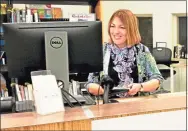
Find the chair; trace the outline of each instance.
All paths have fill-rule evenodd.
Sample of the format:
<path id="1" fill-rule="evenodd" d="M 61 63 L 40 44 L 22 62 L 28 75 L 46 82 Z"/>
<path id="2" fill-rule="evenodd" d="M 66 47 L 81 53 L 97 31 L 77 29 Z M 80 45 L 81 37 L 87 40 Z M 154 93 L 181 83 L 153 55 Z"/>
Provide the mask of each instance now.
<path id="1" fill-rule="evenodd" d="M 171 49 L 164 47 L 155 47 L 157 48 L 153 48 L 152 53 L 152 54 L 156 61 L 157 65 L 164 65 L 163 68 L 159 68 L 159 72 L 160 71 L 162 75 L 165 80 L 169 77 L 170 77 L 170 65 L 174 63 L 178 63 L 178 61 L 173 61 L 171 60 L 172 54 L 172 53 Z M 163 86 L 161 89 L 163 90 L 160 91 L 156 93 L 168 93 L 171 91 L 164 90 Z M 173 70 L 173 74 L 176 74 L 176 72 L 177 71 Z"/>
<path id="2" fill-rule="evenodd" d="M 158 65 L 159 64 L 163 64 L 168 66 L 169 67 L 171 63 L 172 52 L 169 48 L 163 47 L 155 47 L 157 48 L 153 48 L 152 53 Z"/>

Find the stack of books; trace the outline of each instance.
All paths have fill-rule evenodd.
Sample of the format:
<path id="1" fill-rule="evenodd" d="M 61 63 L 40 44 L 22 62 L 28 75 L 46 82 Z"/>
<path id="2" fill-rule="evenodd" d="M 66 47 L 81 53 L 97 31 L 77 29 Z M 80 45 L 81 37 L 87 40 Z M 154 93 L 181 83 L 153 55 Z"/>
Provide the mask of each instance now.
<path id="1" fill-rule="evenodd" d="M 4 40 L 4 34 L 2 26 L 0 26 L 0 51 L 1 49 L 0 54 L 0 65 L 5 65 L 6 63 L 6 54 L 4 50 L 5 41 Z"/>
<path id="2" fill-rule="evenodd" d="M 4 33 L 2 25 L 0 27 L 0 46 L 4 46 Z"/>
<path id="3" fill-rule="evenodd" d="M 15 109 L 12 110 L 18 112 L 29 111 L 33 111 L 34 109 L 34 103 L 33 88 L 31 84 L 26 84 L 25 86 L 21 85 L 18 85 L 17 83 L 13 83 L 11 84 L 12 90 L 12 96 L 15 101 Z"/>
<path id="4" fill-rule="evenodd" d="M 15 8 L 12 9 L 12 18 L 11 22 L 15 22 L 19 23 L 24 22 L 30 23 L 28 22 L 40 22 L 40 19 L 47 18 L 51 19 L 52 18 L 63 18 L 62 11 L 62 9 L 60 8 L 51 8 L 51 6 L 39 5 L 26 5 L 25 9 L 21 9 Z"/>
<path id="5" fill-rule="evenodd" d="M 28 84 L 24 86 L 22 85 L 14 84 L 16 85 L 12 85 L 12 90 L 14 94 L 13 96 L 15 97 L 16 101 L 25 101 L 29 100 L 33 101 L 34 99 L 33 92 L 33 88 L 31 84 Z"/>
<path id="6" fill-rule="evenodd" d="M 4 50 L 5 41 L 4 40 L 4 33 L 2 25 L 2 23 L 6 23 L 7 21 L 7 14 L 6 9 L 7 11 L 7 5 L 5 4 L 1 4 L 0 17 L 0 65 L 5 65 L 6 58 L 6 54 Z"/>

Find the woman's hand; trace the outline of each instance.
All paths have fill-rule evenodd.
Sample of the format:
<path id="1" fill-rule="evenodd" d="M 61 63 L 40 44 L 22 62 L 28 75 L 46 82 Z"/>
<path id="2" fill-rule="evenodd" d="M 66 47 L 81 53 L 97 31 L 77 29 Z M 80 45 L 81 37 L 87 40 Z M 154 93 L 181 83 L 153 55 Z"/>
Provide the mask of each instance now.
<path id="1" fill-rule="evenodd" d="M 87 89 L 88 87 L 88 90 L 91 94 L 96 95 L 100 95 L 104 94 L 104 90 L 99 84 L 93 83 L 89 83 Z M 99 90 L 99 88 L 100 88 L 100 89 Z"/>
<path id="2" fill-rule="evenodd" d="M 136 92 L 139 92 L 141 89 L 141 84 L 137 83 L 133 83 L 128 85 L 129 90 L 128 94 L 130 95 L 134 95 L 138 93 Z"/>

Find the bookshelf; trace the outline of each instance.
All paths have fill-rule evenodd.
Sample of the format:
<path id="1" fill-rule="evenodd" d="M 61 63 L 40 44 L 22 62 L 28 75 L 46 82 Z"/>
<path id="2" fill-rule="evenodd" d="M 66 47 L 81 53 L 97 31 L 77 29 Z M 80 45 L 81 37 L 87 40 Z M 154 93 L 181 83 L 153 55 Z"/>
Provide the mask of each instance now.
<path id="1" fill-rule="evenodd" d="M 83 4 L 87 5 L 95 2 L 99 0 L 2 0 L 2 3 L 7 3 L 22 4 L 72 4 L 79 5 Z"/>
<path id="2" fill-rule="evenodd" d="M 91 13 L 95 13 L 95 7 L 96 7 L 99 0 L 2 0 L 1 3 L 10 4 L 54 4 L 69 5 L 90 5 L 91 7 Z"/>
<path id="3" fill-rule="evenodd" d="M 13 7 L 13 4 L 49 4 L 66 5 L 90 5 L 90 13 L 96 13 L 96 19 L 97 19 L 101 20 L 100 7 L 100 3 L 99 1 L 101 0 L 1 0 L 1 4 L 7 4 L 8 7 Z M 9 21 L 7 17 L 7 16 L 1 14 L 0 16 L 1 18 L 0 26 L 1 26 L 3 22 L 5 22 L 3 23 L 9 22 Z M 3 50 L 4 50 L 4 46 L 1 46 L 0 44 L 0 49 Z M 4 19 L 6 20 L 3 20 Z"/>

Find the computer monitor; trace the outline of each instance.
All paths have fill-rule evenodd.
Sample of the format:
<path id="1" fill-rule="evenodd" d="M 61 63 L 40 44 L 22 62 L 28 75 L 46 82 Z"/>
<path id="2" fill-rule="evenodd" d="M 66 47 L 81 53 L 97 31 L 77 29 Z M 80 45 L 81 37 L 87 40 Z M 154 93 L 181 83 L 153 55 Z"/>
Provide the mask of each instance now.
<path id="1" fill-rule="evenodd" d="M 5 49 L 7 56 L 8 73 L 10 78 L 15 77 L 19 79 L 19 80 L 23 82 L 27 81 L 31 81 L 30 72 L 38 70 L 46 70 L 46 64 L 44 36 L 45 32 L 50 31 L 63 31 L 67 32 L 68 38 L 68 45 L 69 67 L 69 73 L 81 73 L 98 72 L 103 70 L 102 43 L 102 25 L 100 21 L 94 21 L 90 22 L 84 21 L 86 22 L 51 22 L 29 23 L 3 23 L 5 42 Z M 56 59 L 61 59 L 60 57 Z M 53 64 L 58 64 L 57 62 Z"/>

